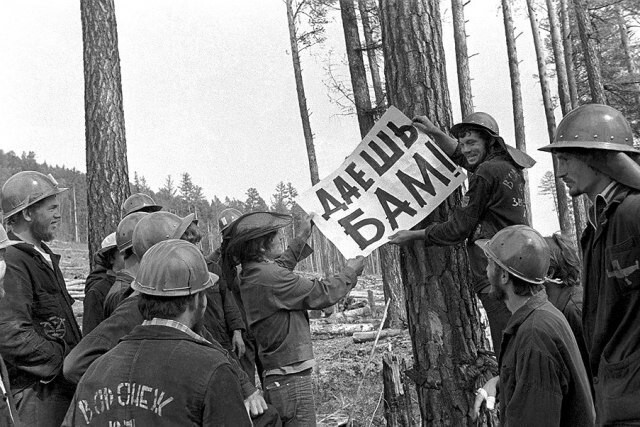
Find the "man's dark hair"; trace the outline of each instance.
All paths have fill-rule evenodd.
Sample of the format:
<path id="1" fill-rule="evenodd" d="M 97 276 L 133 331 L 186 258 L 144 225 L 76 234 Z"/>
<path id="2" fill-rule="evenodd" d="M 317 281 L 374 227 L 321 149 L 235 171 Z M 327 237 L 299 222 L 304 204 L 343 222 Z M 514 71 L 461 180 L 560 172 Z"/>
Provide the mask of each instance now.
<path id="1" fill-rule="evenodd" d="M 175 297 L 176 296 L 170 297 L 141 294 L 138 303 L 138 308 L 140 312 L 145 320 L 152 320 L 153 318 L 174 319 L 178 317 L 186 311 L 188 307 L 193 308 L 195 307 L 195 294 Z"/>
<path id="2" fill-rule="evenodd" d="M 242 263 L 253 261 L 262 261 L 264 258 L 264 252 L 271 242 L 277 237 L 278 231 L 274 231 L 266 235 L 249 240 L 239 246 L 237 251 L 234 255 L 237 260 Z"/>
<path id="3" fill-rule="evenodd" d="M 122 256 L 123 255 L 124 260 L 126 260 L 132 256 L 134 255 L 133 249 L 132 248 L 128 248 L 123 252 Z"/>
<path id="4" fill-rule="evenodd" d="M 576 250 L 568 238 L 558 233 L 556 233 L 551 236 L 545 238 L 550 249 L 550 277 L 561 281 L 561 286 L 578 286 L 580 282 L 581 263 Z"/>
<path id="5" fill-rule="evenodd" d="M 195 222 L 192 222 L 187 228 L 183 234 L 179 239 L 187 241 L 190 243 L 197 245 L 201 240 L 203 236 Z"/>
<path id="6" fill-rule="evenodd" d="M 512 281 L 514 289 L 514 293 L 519 296 L 530 296 L 534 295 L 545 286 L 542 284 L 535 284 L 521 279 L 511 274 L 510 273 L 510 277 Z"/>
<path id="7" fill-rule="evenodd" d="M 458 139 L 468 136 L 471 132 L 475 132 L 485 143 L 487 155 L 492 154 L 497 154 L 506 151 L 502 145 L 498 140 L 498 139 L 485 130 L 471 126 L 462 128 L 459 132 L 457 132 L 454 136 Z"/>

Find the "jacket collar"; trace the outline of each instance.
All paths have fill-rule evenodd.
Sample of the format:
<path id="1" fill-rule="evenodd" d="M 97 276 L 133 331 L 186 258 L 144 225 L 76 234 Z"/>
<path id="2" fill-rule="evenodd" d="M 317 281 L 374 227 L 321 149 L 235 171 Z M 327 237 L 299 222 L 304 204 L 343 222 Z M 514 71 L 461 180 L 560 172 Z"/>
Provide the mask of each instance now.
<path id="1" fill-rule="evenodd" d="M 201 345 L 213 347 L 211 343 L 201 338 L 197 339 L 180 330 L 170 326 L 158 325 L 138 325 L 127 335 L 121 338 L 120 342 L 129 341 L 156 340 L 162 341 L 177 340 L 189 341 Z"/>
<path id="2" fill-rule="evenodd" d="M 563 288 L 561 288 L 560 292 L 557 293 L 555 299 L 548 295 L 548 300 L 556 307 L 563 312 L 572 296 L 581 293 L 582 290 L 580 286 L 566 286 Z"/>
<path id="3" fill-rule="evenodd" d="M 595 236 L 594 241 L 598 239 L 604 230 L 604 225 L 607 224 L 609 218 L 617 207 L 627 196 L 631 189 L 619 183 L 613 187 L 607 198 L 607 202 L 604 207 L 596 210 L 597 214 L 597 218 L 593 218 L 595 221 L 591 221 L 592 217 L 587 223 L 583 236 L 586 235 L 587 229 L 591 232 L 595 232 Z M 604 200 L 596 198 L 596 202 L 601 202 Z M 593 211 L 590 209 L 589 215 L 593 215 Z"/>
<path id="4" fill-rule="evenodd" d="M 537 309 L 548 301 L 546 290 L 542 289 L 527 300 L 527 302 L 514 313 L 509 320 L 505 329 L 504 334 L 508 334 L 513 335 L 524 321 Z"/>
<path id="5" fill-rule="evenodd" d="M 23 242 L 13 246 L 13 247 L 27 253 L 32 256 L 36 256 L 44 262 L 44 260 L 40 252 L 30 243 L 24 241 L 12 231 L 8 232 L 9 239 Z M 48 254 L 51 258 L 53 262 L 57 264 L 61 256 L 52 252 L 50 248 L 42 241 L 41 245 L 44 252 Z"/>

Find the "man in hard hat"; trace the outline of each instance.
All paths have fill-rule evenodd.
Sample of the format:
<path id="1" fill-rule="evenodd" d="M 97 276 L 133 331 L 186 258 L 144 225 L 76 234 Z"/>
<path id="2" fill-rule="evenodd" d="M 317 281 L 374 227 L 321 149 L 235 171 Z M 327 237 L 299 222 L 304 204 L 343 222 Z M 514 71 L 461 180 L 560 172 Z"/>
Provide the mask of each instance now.
<path id="1" fill-rule="evenodd" d="M 68 292 L 59 266 L 60 256 L 53 253 L 45 243 L 52 240 L 60 222 L 60 208 L 57 195 L 67 189 L 59 187 L 53 177 L 32 171 L 22 171 L 10 177 L 2 186 L 2 209 L 10 229 L 9 238 L 21 242 L 6 249 L 7 271 L 4 284 L 6 296 L 0 303 L 0 353 L 6 361 L 11 383 L 11 388 L 21 422 L 30 426 L 59 426 L 73 395 L 74 387 L 63 379 L 62 372 L 63 358 L 80 341 L 81 333 L 72 310 L 73 301 Z"/>
<path id="2" fill-rule="evenodd" d="M 531 167 L 535 162 L 526 154 L 506 144 L 500 135 L 497 123 L 488 113 L 478 112 L 471 114 L 450 129 L 456 141 L 437 127 L 425 116 L 414 118 L 414 126 L 431 137 L 445 153 L 457 164 L 471 172 L 468 191 L 464 197 L 462 206 L 455 209 L 450 219 L 441 223 L 431 223 L 424 229 L 404 230 L 390 236 L 390 243 L 401 244 L 414 240 L 424 240 L 427 245 L 446 246 L 455 245 L 465 242 L 472 274 L 472 285 L 483 305 L 489 321 L 494 351 L 499 352 L 502 333 L 510 315 L 503 302 L 497 300 L 489 294 L 489 284 L 485 275 L 486 257 L 474 244 L 475 240 L 492 237 L 498 230 L 510 225 L 528 224 L 523 169 Z"/>
<path id="3" fill-rule="evenodd" d="M 146 194 L 142 193 L 134 193 L 126 199 L 121 208 L 123 218 L 135 212 L 146 212 L 148 213 L 160 211 L 162 210 L 162 206 L 155 204 L 154 200 Z"/>
<path id="4" fill-rule="evenodd" d="M 104 320 L 104 307 L 105 297 L 109 292 L 116 280 L 116 273 L 124 267 L 124 260 L 117 247 L 116 236 L 115 231 L 103 239 L 100 250 L 94 255 L 94 268 L 87 277 L 85 284 L 83 306 L 82 332 L 86 335 L 97 326 L 100 322 Z"/>
<path id="5" fill-rule="evenodd" d="M 118 251 L 124 259 L 124 267 L 117 272 L 115 282 L 107 294 L 105 298 L 103 309 L 104 318 L 108 318 L 122 300 L 132 293 L 130 285 L 135 278 L 137 272 L 139 267 L 140 260 L 133 250 L 132 238 L 135 226 L 146 216 L 150 214 L 145 212 L 139 211 L 125 216 L 118 225 L 116 233 L 116 243 Z"/>
<path id="6" fill-rule="evenodd" d="M 567 114 L 557 128 L 553 143 L 540 149 L 552 152 L 558 162 L 557 176 L 564 181 L 573 197 L 585 194 L 593 204 L 588 213 L 588 222 L 581 239 L 583 261 L 582 280 L 584 288 L 583 329 L 589 355 L 591 376 L 595 391 L 597 417 L 599 425 L 636 425 L 640 422 L 640 310 L 640 150 L 633 147 L 633 136 L 630 125 L 620 112 L 606 105 L 588 104 L 577 108 Z"/>
<path id="7" fill-rule="evenodd" d="M 0 425 L 5 426 L 10 426 L 21 425 L 19 419 L 11 389 L 7 368 L 0 354 L 0 392 L 2 395 L 0 401 Z M 20 241 L 13 241 L 9 239 L 4 227 L 0 224 L 0 301 L 4 298 L 5 294 L 4 287 L 4 279 L 6 271 L 6 267 L 5 256 L 7 248 L 20 243 Z"/>
<path id="8" fill-rule="evenodd" d="M 223 255 L 225 264 L 234 265 L 239 261 L 242 266 L 240 286 L 250 328 L 256 338 L 259 356 L 264 368 L 262 382 L 266 401 L 276 407 L 285 426 L 315 425 L 315 406 L 311 376 L 312 369 L 315 365 L 307 310 L 320 309 L 333 305 L 351 290 L 364 268 L 364 257 L 347 260 L 344 270 L 329 280 L 310 280 L 292 271 L 301 259 L 312 228 L 310 217 L 305 218 L 300 227 L 297 236 L 285 251 L 282 246 L 281 235 L 282 229 L 291 223 L 291 216 L 269 212 L 253 212 L 242 216 L 232 224 L 231 237 Z"/>
<path id="9" fill-rule="evenodd" d="M 69 354 L 64 362 L 64 375 L 70 382 L 77 383 L 95 360 L 113 348 L 119 341 L 123 337 L 144 321 L 138 307 L 139 293 L 134 291 L 131 295 L 124 299 L 108 319 L 106 319 L 80 342 Z M 180 239 L 185 240 L 194 234 L 188 231 L 190 226 L 193 222 L 193 215 L 181 218 L 171 213 L 162 211 L 152 213 L 141 219 L 134 229 L 132 240 L 134 253 L 142 260 L 149 249 L 158 243 L 170 239 Z M 260 391 L 255 388 L 236 360 L 230 357 L 230 362 L 240 381 L 246 408 L 250 413 L 256 426 L 278 426 L 279 418 L 275 409 L 267 406 Z M 195 331 L 211 341 L 215 339 L 203 328 Z M 192 239 L 189 243 L 195 244 Z"/>
<path id="10" fill-rule="evenodd" d="M 126 425 L 157 426 L 210 425 L 253 426 L 244 405 L 240 384 L 221 346 L 214 341 L 210 342 L 195 332 L 202 323 L 207 302 L 204 291 L 215 283 L 218 277 L 208 272 L 205 259 L 197 247 L 185 241 L 172 239 L 157 244 L 148 251 L 142 261 L 132 288 L 140 294 L 138 305 L 144 319 L 142 325 L 137 326 L 111 350 L 94 362 L 79 382 L 72 407 L 63 425 L 76 426 L 117 424 Z"/>
<path id="11" fill-rule="evenodd" d="M 563 314 L 550 303 L 544 290 L 544 284 L 550 261 L 549 249 L 543 237 L 530 227 L 522 225 L 508 226 L 495 234 L 491 240 L 482 239 L 475 242 L 487 254 L 488 262 L 486 273 L 494 295 L 505 302 L 512 315 L 505 330 L 499 358 L 500 369 L 499 376 L 490 380 L 478 391 L 474 408 L 474 416 L 478 416 L 483 401 L 497 399 L 499 403 L 501 423 L 508 426 L 592 426 L 595 420 L 595 412 L 587 374 L 574 336 Z"/>

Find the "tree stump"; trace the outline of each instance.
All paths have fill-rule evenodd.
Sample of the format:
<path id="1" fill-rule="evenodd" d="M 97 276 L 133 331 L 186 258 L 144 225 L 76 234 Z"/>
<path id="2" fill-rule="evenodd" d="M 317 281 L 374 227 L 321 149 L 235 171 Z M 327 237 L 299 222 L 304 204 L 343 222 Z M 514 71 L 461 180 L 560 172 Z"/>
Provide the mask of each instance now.
<path id="1" fill-rule="evenodd" d="M 406 364 L 404 358 L 386 351 L 383 356 L 383 370 L 384 402 L 385 418 L 389 427 L 412 426 L 411 403 L 411 399 L 407 383 L 402 379 L 403 373 L 406 369 Z"/>

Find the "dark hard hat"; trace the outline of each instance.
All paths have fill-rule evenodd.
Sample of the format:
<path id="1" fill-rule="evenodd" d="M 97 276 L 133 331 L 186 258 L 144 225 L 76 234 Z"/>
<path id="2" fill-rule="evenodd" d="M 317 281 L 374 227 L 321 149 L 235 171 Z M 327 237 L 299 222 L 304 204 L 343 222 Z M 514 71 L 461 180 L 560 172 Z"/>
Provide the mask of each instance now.
<path id="1" fill-rule="evenodd" d="M 15 174 L 8 179 L 4 184 L 2 188 L 2 209 L 6 219 L 30 206 L 48 197 L 56 195 L 67 190 L 67 188 L 59 188 L 56 180 L 50 175 L 45 175 L 39 172 L 33 171 L 23 171 Z"/>
<path id="2" fill-rule="evenodd" d="M 214 285 L 219 277 L 213 273 L 209 273 L 204 257 L 198 248 L 194 245 L 185 241 L 176 239 L 171 239 L 158 243 L 151 248 L 142 259 L 136 278 L 131 285 L 132 289 L 143 294 L 167 297 L 175 297 L 191 295 L 202 291 Z"/>
<path id="3" fill-rule="evenodd" d="M 133 246 L 132 241 L 133 233 L 136 226 L 143 218 L 149 214 L 145 212 L 135 212 L 123 218 L 118 225 L 116 235 L 116 242 L 119 252 L 124 253 L 125 251 Z"/>
<path id="4" fill-rule="evenodd" d="M 123 218 L 132 213 L 140 211 L 147 212 L 153 212 L 160 211 L 163 207 L 159 205 L 156 205 L 153 199 L 149 196 L 145 194 L 141 193 L 135 193 L 128 197 L 123 204 L 121 209 Z"/>
<path id="5" fill-rule="evenodd" d="M 524 225 L 513 225 L 498 231 L 490 240 L 486 239 L 477 240 L 475 244 L 482 248 L 486 255 L 502 268 L 514 276 L 531 283 L 540 284 L 544 283 L 550 264 L 550 250 L 543 236 L 532 228 Z"/>
<path id="6" fill-rule="evenodd" d="M 239 210 L 232 208 L 227 208 L 221 212 L 218 218 L 218 225 L 220 232 L 222 232 L 231 225 L 234 221 L 238 219 L 243 214 Z"/>
<path id="7" fill-rule="evenodd" d="M 157 243 L 169 239 L 180 239 L 188 227 L 194 220 L 194 215 L 190 214 L 183 218 L 169 212 L 163 211 L 149 213 L 137 224 L 134 230 L 132 240 L 134 253 L 141 259 L 147 250 Z"/>
<path id="8" fill-rule="evenodd" d="M 482 112 L 474 112 L 465 117 L 462 122 L 458 123 L 451 127 L 450 131 L 452 135 L 456 136 L 464 130 L 469 129 L 471 130 L 476 129 L 485 131 L 491 135 L 496 137 L 499 136 L 499 128 L 495 119 L 489 114 Z"/>
<path id="9" fill-rule="evenodd" d="M 567 114 L 557 127 L 553 143 L 543 147 L 538 150 L 550 152 L 554 150 L 575 148 L 607 150 L 617 152 L 640 153 L 640 150 L 633 147 L 633 135 L 630 125 L 621 112 L 609 106 L 601 104 L 587 104 L 576 108 Z"/>
<path id="10" fill-rule="evenodd" d="M 21 241 L 17 241 L 11 240 L 9 239 L 6 231 L 2 225 L 0 225 L 0 250 L 5 249 L 10 246 L 17 245 L 15 244 L 21 243 Z"/>

